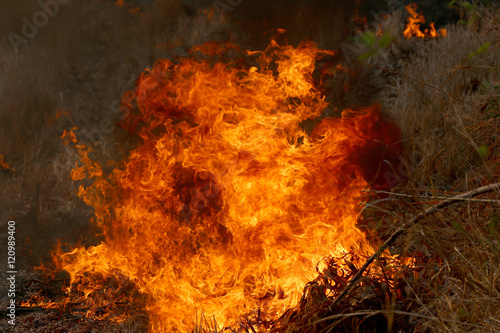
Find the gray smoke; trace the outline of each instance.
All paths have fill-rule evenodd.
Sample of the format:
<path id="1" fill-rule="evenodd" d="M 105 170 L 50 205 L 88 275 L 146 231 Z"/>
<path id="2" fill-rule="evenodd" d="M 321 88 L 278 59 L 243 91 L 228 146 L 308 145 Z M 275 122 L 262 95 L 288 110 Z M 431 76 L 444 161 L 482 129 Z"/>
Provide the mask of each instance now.
<path id="1" fill-rule="evenodd" d="M 120 160 L 135 141 L 115 125 L 123 115 L 120 111 L 120 98 L 124 92 L 132 89 L 139 74 L 158 59 L 166 57 L 187 56 L 191 47 L 211 40 L 232 41 L 245 49 L 260 50 L 266 46 L 279 28 L 288 30 L 285 36 L 289 44 L 295 45 L 304 40 L 314 41 L 323 49 L 337 49 L 344 38 L 352 33 L 354 27 L 351 18 L 356 8 L 354 0 L 339 0 L 290 1 L 282 0 L 135 0 L 120 8 L 111 1 L 97 0 L 24 0 L 14 1 L 0 0 L 0 119 L 0 152 L 14 171 L 0 167 L 0 234 L 5 237 L 8 219 L 17 221 L 18 253 L 20 264 L 29 269 L 42 260 L 47 261 L 57 239 L 72 244 L 78 240 L 88 243 L 96 242 L 96 231 L 89 222 L 92 212 L 76 195 L 78 185 L 70 180 L 69 174 L 78 158 L 73 148 L 63 145 L 59 138 L 64 130 L 77 127 L 76 133 L 81 142 L 94 148 L 93 157 L 105 165 L 108 160 Z M 342 91 L 340 83 L 331 86 L 331 90 Z M 213 8 L 213 16 L 210 20 L 206 12 Z M 336 100 L 343 100 L 343 92 L 336 95 Z M 352 102 L 346 98 L 344 105 Z"/>

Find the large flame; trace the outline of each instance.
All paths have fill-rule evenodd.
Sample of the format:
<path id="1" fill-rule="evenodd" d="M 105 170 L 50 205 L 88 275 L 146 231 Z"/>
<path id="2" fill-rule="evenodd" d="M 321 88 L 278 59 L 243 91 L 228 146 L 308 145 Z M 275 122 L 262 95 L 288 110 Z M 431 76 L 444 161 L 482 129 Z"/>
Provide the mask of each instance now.
<path id="1" fill-rule="evenodd" d="M 420 28 L 420 24 L 425 24 L 425 17 L 421 14 L 417 13 L 417 6 L 415 3 L 411 3 L 405 7 L 405 8 L 410 15 L 407 20 L 407 25 L 403 33 L 404 33 L 405 38 L 409 39 L 412 37 L 424 38 L 428 37 L 433 38 L 440 37 L 438 36 L 446 37 L 447 33 L 446 28 L 439 29 L 439 34 L 436 30 L 434 23 L 429 23 L 430 29 L 426 29 L 422 32 Z"/>
<path id="2" fill-rule="evenodd" d="M 106 289 L 110 278 L 130 281 L 146 300 L 153 332 L 192 329 L 196 314 L 201 312 L 223 325 L 234 325 L 241 316 L 252 316 L 259 312 L 272 320 L 299 302 L 304 285 L 317 275 L 317 264 L 323 259 L 353 251 L 361 255 L 373 250 L 355 223 L 364 189 L 372 182 L 382 184 L 379 165 L 397 138 L 397 128 L 382 120 L 377 107 L 344 111 L 341 118 L 324 118 L 309 135 L 300 126 L 304 120 L 317 117 L 329 106 L 318 87 L 315 68 L 318 60 L 332 53 L 317 49 L 314 44 L 304 44 L 296 48 L 272 43 L 265 52 L 241 52 L 234 46 L 209 44 L 192 51 L 198 55 L 173 61 L 161 60 L 140 76 L 135 91 L 124 95 L 124 104 L 130 110 L 125 125 L 140 136 L 142 142 L 130 154 L 123 166 L 106 175 L 100 165 L 88 158 L 88 148 L 80 144 L 81 163 L 72 172 L 73 180 L 92 179 L 92 185 L 80 187 L 79 194 L 85 202 L 95 208 L 95 221 L 102 230 L 104 241 L 96 246 L 80 247 L 69 253 L 58 252 L 56 260 L 71 276 L 72 290 L 77 290 L 84 299 L 96 302 L 93 308 L 109 304 L 113 292 Z M 71 131 L 62 136 L 76 142 L 75 134 Z"/>

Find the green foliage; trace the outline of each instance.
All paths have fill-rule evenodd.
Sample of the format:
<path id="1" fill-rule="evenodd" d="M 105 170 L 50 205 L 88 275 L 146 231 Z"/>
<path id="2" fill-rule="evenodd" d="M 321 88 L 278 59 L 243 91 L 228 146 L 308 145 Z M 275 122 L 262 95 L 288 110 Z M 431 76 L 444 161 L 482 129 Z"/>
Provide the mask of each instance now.
<path id="1" fill-rule="evenodd" d="M 385 32 L 380 38 L 378 42 L 378 46 L 383 49 L 385 49 L 391 42 L 394 38 L 395 37 L 391 35 L 387 32 Z"/>
<path id="2" fill-rule="evenodd" d="M 487 158 L 489 153 L 489 149 L 488 145 L 484 144 L 478 147 L 478 152 L 479 156 L 483 159 L 485 159 Z"/>
<path id="3" fill-rule="evenodd" d="M 484 82 L 484 80 L 481 84 L 482 88 L 481 93 L 484 93 L 490 91 L 495 90 L 499 88 L 500 88 L 500 85 L 495 85 L 490 82 Z"/>
<path id="4" fill-rule="evenodd" d="M 469 2 L 465 1 L 461 1 L 460 5 L 466 9 L 467 10 L 475 10 L 475 4 L 470 4 Z"/>
<path id="5" fill-rule="evenodd" d="M 500 106 L 499 99 L 494 96 L 498 96 L 497 91 L 500 85 L 492 82 L 482 82 L 480 92 L 483 96 L 487 94 L 491 95 L 487 103 L 483 109 L 487 114 L 484 118 L 484 120 L 488 120 L 498 118 L 500 117 Z M 485 2 L 472 1 L 472 2 L 460 0 L 452 0 L 449 5 L 457 4 L 471 13 L 471 18 L 467 21 L 461 21 L 459 22 L 465 25 L 471 25 L 476 21 L 484 20 L 484 15 L 480 13 L 484 10 L 484 6 L 489 7 L 494 6 L 489 2 L 483 3 Z M 471 60 L 478 56 L 483 56 L 483 58 L 491 56 L 493 51 L 488 53 L 495 47 L 499 40 L 497 39 L 491 42 L 487 42 L 482 44 L 474 51 L 468 54 L 468 59 Z M 478 151 L 479 155 L 483 158 L 487 157 L 488 151 L 487 147 L 479 147 Z M 491 64 L 491 71 L 495 72 L 497 77 L 500 74 L 499 67 Z"/>
<path id="6" fill-rule="evenodd" d="M 500 117 L 500 105 L 498 100 L 489 100 L 487 106 L 485 110 L 489 113 L 484 119 L 486 120 L 498 118 Z"/>
<path id="7" fill-rule="evenodd" d="M 461 224 L 462 223 L 456 222 L 452 222 L 451 227 L 457 232 L 463 235 L 466 235 L 466 231 L 465 230 Z"/>
<path id="8" fill-rule="evenodd" d="M 467 311 L 467 310 L 462 307 L 458 311 L 458 319 L 461 321 L 469 320 L 467 319 L 471 316 L 470 315 Z"/>
<path id="9" fill-rule="evenodd" d="M 372 47 L 375 45 L 376 41 L 376 37 L 375 33 L 369 30 L 368 30 L 364 32 L 359 36 L 359 41 L 366 45 L 370 47 Z"/>
<path id="10" fill-rule="evenodd" d="M 470 59 L 476 56 L 484 53 L 490 48 L 491 44 L 489 42 L 482 45 L 477 49 L 473 52 L 468 55 L 469 60 Z"/>
<path id="11" fill-rule="evenodd" d="M 489 218 L 488 230 L 491 235 L 497 235 L 498 233 L 498 228 L 500 224 L 500 213 L 498 213 L 493 215 Z"/>
<path id="12" fill-rule="evenodd" d="M 484 4 L 477 1 L 472 1 L 472 2 L 461 0 L 460 1 L 456 0 L 453 0 L 447 5 L 451 6 L 455 4 L 462 7 L 467 10 L 472 11 L 477 10 L 477 8 L 481 5 L 489 5 L 489 3 Z"/>
<path id="13" fill-rule="evenodd" d="M 357 38 L 358 42 L 362 43 L 367 49 L 367 51 L 361 54 L 358 58 L 358 60 L 362 61 L 366 60 L 375 55 L 381 50 L 387 48 L 395 37 L 388 32 L 385 32 L 380 36 L 374 33 L 373 31 L 368 30 L 364 32 Z"/>
<path id="14" fill-rule="evenodd" d="M 484 120 L 494 119 L 496 118 L 500 118 L 500 104 L 498 98 L 493 98 L 488 100 L 487 104 L 484 109 L 488 114 L 484 118 Z M 497 91 L 500 87 L 500 85 L 494 84 L 490 82 L 481 82 L 481 88 L 480 93 L 483 95 L 495 95 L 499 93 Z M 494 67 L 493 70 L 498 70 L 498 68 Z"/>

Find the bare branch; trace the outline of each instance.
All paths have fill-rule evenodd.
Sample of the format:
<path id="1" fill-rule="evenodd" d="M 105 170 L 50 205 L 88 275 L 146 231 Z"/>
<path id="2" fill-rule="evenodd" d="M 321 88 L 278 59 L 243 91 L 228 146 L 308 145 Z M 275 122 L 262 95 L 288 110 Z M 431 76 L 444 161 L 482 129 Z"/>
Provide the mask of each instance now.
<path id="1" fill-rule="evenodd" d="M 468 192 L 457 195 L 446 199 L 430 207 L 423 212 L 418 214 L 408 221 L 401 227 L 396 230 L 379 248 L 374 254 L 367 259 L 365 263 L 354 276 L 348 284 L 335 300 L 332 303 L 329 307 L 331 309 L 343 298 L 347 295 L 352 288 L 358 283 L 363 274 L 373 261 L 379 257 L 397 238 L 420 220 L 428 215 L 452 204 L 463 200 L 469 198 L 486 193 L 498 190 L 500 190 L 500 183 L 496 183 L 489 185 L 480 187 Z"/>

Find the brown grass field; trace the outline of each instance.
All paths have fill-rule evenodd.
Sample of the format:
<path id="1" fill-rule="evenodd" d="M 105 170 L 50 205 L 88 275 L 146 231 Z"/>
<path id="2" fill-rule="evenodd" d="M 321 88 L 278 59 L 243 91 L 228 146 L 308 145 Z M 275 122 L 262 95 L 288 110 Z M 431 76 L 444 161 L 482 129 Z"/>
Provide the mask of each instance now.
<path id="1" fill-rule="evenodd" d="M 0 161 L 0 228 L 2 252 L 0 256 L 0 306 L 6 306 L 6 256 L 3 249 L 8 220 L 17 221 L 18 284 L 26 297 L 36 289 L 30 281 L 40 278 L 32 269 L 41 263 L 50 265 L 50 252 L 61 238 L 66 243 L 96 244 L 99 240 L 98 229 L 89 222 L 93 211 L 77 196 L 78 184 L 68 178 L 78 156 L 76 150 L 62 144 L 60 139 L 63 129 L 79 127 L 83 142 L 94 147 L 94 158 L 105 165 L 108 160 L 121 160 L 137 142 L 115 124 L 121 120 L 120 100 L 123 93 L 132 89 L 139 74 L 158 59 L 187 56 L 190 48 L 212 40 L 233 41 L 245 49 L 262 49 L 269 41 L 268 29 L 284 26 L 290 44 L 295 45 L 305 39 L 314 40 L 321 48 L 339 50 L 346 45 L 356 46 L 348 58 L 341 51 L 337 60 L 354 74 L 339 75 L 326 84 L 326 99 L 332 106 L 326 115 L 334 117 L 336 108 L 359 107 L 379 103 L 384 113 L 400 127 L 404 152 L 383 176 L 392 187 L 370 191 L 369 201 L 364 203 L 357 223 L 376 248 L 408 221 L 447 198 L 500 182 L 500 10 L 492 6 L 459 7 L 460 0 L 454 5 L 463 22 L 448 22 L 446 37 L 404 39 L 403 32 L 407 15 L 401 6 L 380 22 L 380 29 L 393 37 L 387 45 L 376 46 L 382 37 L 372 36 L 375 46 L 355 42 L 348 38 L 361 35 L 352 21 L 354 1 L 273 2 L 245 0 L 223 19 L 209 18 L 199 10 L 211 6 L 212 1 L 140 1 L 121 8 L 109 1 L 71 1 L 65 5 L 16 53 L 6 36 L 11 32 L 21 35 L 22 19 L 40 10 L 34 1 L 11 2 L 0 0 L 1 7 L 9 10 L 0 16 Z M 350 291 L 349 295 L 333 303 L 343 288 L 321 295 L 316 291 L 329 289 L 320 276 L 305 287 L 301 305 L 265 327 L 273 332 L 500 332 L 500 191 L 498 187 L 478 196 L 463 198 L 423 216 L 397 237 L 387 249 L 391 254 L 414 260 L 413 267 L 402 266 L 385 255 L 371 263 L 388 274 L 362 278 Z M 0 332 L 147 332 L 147 318 L 138 316 L 121 323 L 84 319 L 44 311 L 19 313 L 16 327 L 8 326 L 5 313 L 0 311 Z M 220 328 L 209 318 L 193 314 L 197 324 L 193 332 L 256 332 L 249 322 L 238 328 Z M 138 6 L 142 8 L 141 15 L 130 12 Z M 344 282 L 359 270 L 355 267 Z"/>

